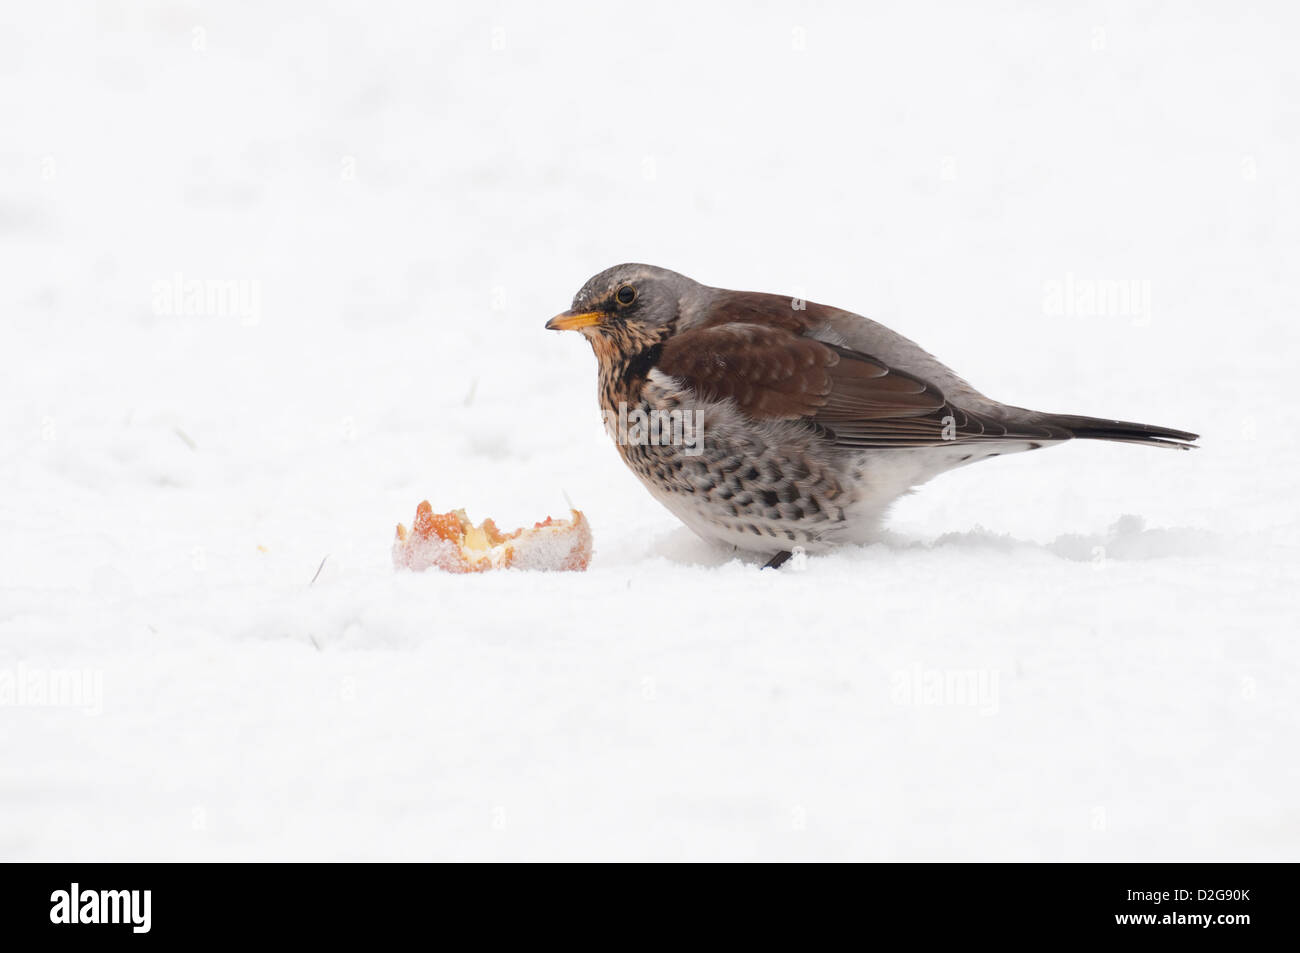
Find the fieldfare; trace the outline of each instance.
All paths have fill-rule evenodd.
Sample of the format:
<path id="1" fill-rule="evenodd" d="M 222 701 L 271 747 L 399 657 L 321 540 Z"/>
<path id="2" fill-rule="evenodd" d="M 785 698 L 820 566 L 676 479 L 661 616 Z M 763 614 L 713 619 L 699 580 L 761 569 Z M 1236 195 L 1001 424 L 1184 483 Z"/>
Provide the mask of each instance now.
<path id="1" fill-rule="evenodd" d="M 944 471 L 1004 454 L 1085 438 L 1187 450 L 1198 435 L 1170 428 L 1081 416 L 1036 412 L 986 398 L 918 345 L 878 323 L 845 310 L 776 294 L 733 291 L 706 286 L 671 271 L 643 264 L 621 264 L 595 275 L 576 294 L 571 309 L 547 322 L 548 329 L 580 331 L 590 343 L 598 360 L 599 403 L 623 459 L 658 500 L 703 538 L 772 557 L 768 565 L 779 565 L 796 546 L 815 553 L 839 544 L 870 541 L 892 501 Z"/>

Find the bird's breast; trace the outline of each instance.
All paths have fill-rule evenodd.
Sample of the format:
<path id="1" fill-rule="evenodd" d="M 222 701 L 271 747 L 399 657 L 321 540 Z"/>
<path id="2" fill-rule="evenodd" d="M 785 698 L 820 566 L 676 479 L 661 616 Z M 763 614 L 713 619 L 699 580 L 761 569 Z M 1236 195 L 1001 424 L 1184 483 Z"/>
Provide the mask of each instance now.
<path id="1" fill-rule="evenodd" d="M 692 529 L 706 538 L 758 552 L 776 552 L 797 545 L 818 549 L 843 529 L 846 501 L 842 459 L 826 452 L 825 442 L 813 429 L 798 421 L 754 422 L 739 412 L 731 401 L 704 402 L 680 382 L 653 371 L 640 386 L 630 388 L 614 379 L 601 384 L 601 404 L 605 427 L 623 459 L 651 493 Z"/>

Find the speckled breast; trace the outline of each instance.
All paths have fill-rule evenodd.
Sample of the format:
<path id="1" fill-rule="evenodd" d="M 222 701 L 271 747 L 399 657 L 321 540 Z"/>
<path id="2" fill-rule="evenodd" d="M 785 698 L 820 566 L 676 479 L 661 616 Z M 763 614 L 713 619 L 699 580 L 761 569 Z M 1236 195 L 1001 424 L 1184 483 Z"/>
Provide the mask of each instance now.
<path id="1" fill-rule="evenodd" d="M 805 425 L 783 421 L 759 425 L 740 416 L 730 403 L 703 403 L 687 399 L 661 384 L 649 382 L 634 404 L 605 404 L 606 425 L 625 461 L 655 497 L 704 538 L 758 552 L 778 552 L 798 545 L 817 550 L 834 543 L 844 526 L 847 499 L 839 471 L 844 463 L 828 453 L 820 437 Z M 681 419 L 680 432 L 663 424 Z M 659 428 L 636 426 L 657 419 Z"/>

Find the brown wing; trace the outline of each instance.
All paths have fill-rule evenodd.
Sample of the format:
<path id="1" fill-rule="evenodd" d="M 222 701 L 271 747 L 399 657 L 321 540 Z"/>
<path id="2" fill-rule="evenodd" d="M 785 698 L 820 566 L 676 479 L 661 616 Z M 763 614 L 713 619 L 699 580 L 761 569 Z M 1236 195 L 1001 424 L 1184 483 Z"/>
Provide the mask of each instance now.
<path id="1" fill-rule="evenodd" d="M 788 308 L 780 313 L 781 325 L 740 321 L 707 324 L 675 335 L 666 342 L 655 367 L 664 374 L 683 380 L 704 400 L 732 399 L 743 413 L 754 419 L 803 419 L 822 430 L 838 445 L 863 448 L 895 448 L 938 445 L 958 441 L 1012 437 L 1051 439 L 1051 428 L 1031 428 L 1035 433 L 1010 432 L 1006 426 L 953 406 L 934 385 L 887 365 L 869 355 L 821 342 L 801 333 L 799 317 L 789 318 Z"/>

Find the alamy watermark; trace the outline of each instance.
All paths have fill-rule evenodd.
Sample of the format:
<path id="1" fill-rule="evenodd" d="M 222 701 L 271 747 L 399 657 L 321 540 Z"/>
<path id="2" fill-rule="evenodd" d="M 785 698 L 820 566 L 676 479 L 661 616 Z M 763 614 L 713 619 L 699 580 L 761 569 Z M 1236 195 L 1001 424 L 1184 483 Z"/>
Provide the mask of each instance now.
<path id="1" fill-rule="evenodd" d="M 686 456 L 699 456 L 703 451 L 704 429 L 703 410 L 667 410 L 634 408 L 630 410 L 625 402 L 620 402 L 617 410 L 602 409 L 602 420 L 606 431 L 620 446 L 681 446 Z"/>
<path id="2" fill-rule="evenodd" d="M 50 895 L 51 907 L 49 915 L 50 923 L 58 925 L 97 924 L 118 924 L 130 926 L 134 934 L 149 933 L 151 928 L 151 890 L 101 890 L 85 889 L 77 882 L 71 882 L 69 890 L 56 890 Z"/>
<path id="3" fill-rule="evenodd" d="M 1114 317 L 1129 318 L 1134 325 L 1147 326 L 1152 319 L 1152 296 L 1151 281 L 1142 279 L 1093 279 L 1076 277 L 1073 273 L 1066 273 L 1063 279 L 1053 279 L 1043 282 L 1043 310 L 1045 315 L 1065 317 Z"/>
<path id="4" fill-rule="evenodd" d="M 891 676 L 891 700 L 899 706 L 947 706 L 976 708 L 981 715 L 996 715 L 999 709 L 999 671 L 995 669 L 925 669 L 915 664 L 910 669 L 894 671 Z"/>
<path id="5" fill-rule="evenodd" d="M 152 290 L 152 306 L 154 314 L 161 316 L 193 316 L 238 318 L 244 326 L 255 326 L 261 322 L 262 282 L 249 279 L 188 279 L 178 271 L 169 279 L 154 282 Z"/>
<path id="6" fill-rule="evenodd" d="M 95 669 L 50 669 L 28 666 L 20 662 L 15 668 L 0 668 L 0 707 L 42 707 L 77 708 L 90 715 L 100 715 L 103 709 L 103 671 Z"/>

